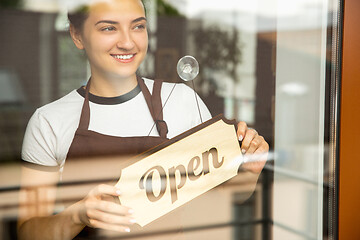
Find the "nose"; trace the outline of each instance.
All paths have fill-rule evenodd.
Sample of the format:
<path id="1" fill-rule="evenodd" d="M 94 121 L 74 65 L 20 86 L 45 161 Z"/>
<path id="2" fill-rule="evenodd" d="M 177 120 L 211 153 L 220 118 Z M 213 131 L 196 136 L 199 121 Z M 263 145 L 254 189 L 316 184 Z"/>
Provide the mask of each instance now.
<path id="1" fill-rule="evenodd" d="M 117 47 L 120 49 L 125 50 L 132 50 L 130 49 L 134 48 L 135 44 L 132 37 L 130 32 L 126 30 L 122 30 L 124 31 L 120 31 L 119 34 L 117 43 Z"/>

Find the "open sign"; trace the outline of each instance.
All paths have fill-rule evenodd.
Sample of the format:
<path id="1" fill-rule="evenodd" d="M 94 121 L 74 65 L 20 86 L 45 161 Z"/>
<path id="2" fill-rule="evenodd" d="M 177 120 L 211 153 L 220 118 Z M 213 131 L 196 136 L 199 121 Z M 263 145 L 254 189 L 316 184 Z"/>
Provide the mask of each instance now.
<path id="1" fill-rule="evenodd" d="M 144 226 L 154 220 L 166 214 L 189 201 L 224 182 L 237 175 L 238 169 L 242 161 L 242 156 L 234 125 L 221 117 L 212 119 L 205 123 L 185 133 L 178 136 L 140 156 L 141 159 L 135 163 L 122 170 L 121 176 L 116 186 L 122 190 L 123 194 L 120 198 L 122 204 L 134 209 L 134 216 L 140 226 Z"/>
<path id="2" fill-rule="evenodd" d="M 171 198 L 171 202 L 173 203 L 178 200 L 177 191 L 183 187 L 189 178 L 190 181 L 195 181 L 202 176 L 210 173 L 209 156 L 211 156 L 214 169 L 220 168 L 224 162 L 224 156 L 219 163 L 219 160 L 218 152 L 216 148 L 213 148 L 208 151 L 202 153 L 202 159 L 198 156 L 193 157 L 187 164 L 187 168 L 183 165 L 174 166 L 166 170 L 160 166 L 153 167 L 144 173 L 140 180 L 139 185 L 140 189 L 144 189 L 149 200 L 150 201 L 155 202 L 162 198 L 166 192 L 168 182 L 170 188 Z M 161 177 L 159 193 L 157 196 L 154 192 L 154 182 L 153 178 L 154 174 L 158 174 Z M 199 169 L 200 166 L 200 173 L 195 173 L 195 171 Z"/>

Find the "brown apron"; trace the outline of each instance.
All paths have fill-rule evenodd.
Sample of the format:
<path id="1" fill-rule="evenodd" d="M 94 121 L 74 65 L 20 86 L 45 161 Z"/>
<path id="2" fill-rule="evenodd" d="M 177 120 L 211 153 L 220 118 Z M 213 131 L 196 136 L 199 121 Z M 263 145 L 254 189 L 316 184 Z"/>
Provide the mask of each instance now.
<path id="1" fill-rule="evenodd" d="M 159 134 L 159 137 L 150 136 L 138 137 L 119 137 L 106 135 L 95 132 L 88 129 L 90 120 L 89 93 L 90 79 L 86 87 L 85 96 L 78 128 L 76 131 L 68 153 L 66 161 L 84 158 L 100 156 L 108 156 L 112 155 L 119 156 L 119 155 L 134 156 L 162 143 L 167 140 L 167 133 L 168 131 L 166 122 L 163 119 L 161 96 L 162 81 L 158 80 L 154 81 L 153 91 L 151 95 L 142 78 L 138 77 L 137 78 L 138 83 L 145 98 L 146 102 Z M 87 227 L 73 239 L 81 239 L 96 238 L 97 230 Z"/>
<path id="2" fill-rule="evenodd" d="M 90 79 L 86 87 L 86 92 L 81 114 L 79 125 L 74 137 L 66 159 L 85 157 L 113 155 L 136 155 L 167 140 L 167 133 L 168 131 L 166 122 L 163 120 L 163 116 L 161 98 L 161 91 L 162 81 L 156 80 L 153 87 L 153 94 L 151 95 L 142 78 L 138 77 L 136 78 L 144 96 L 152 117 L 156 125 L 160 137 L 149 136 L 139 137 L 119 137 L 106 135 L 89 130 L 88 130 L 90 118 L 89 95 L 89 91 Z"/>

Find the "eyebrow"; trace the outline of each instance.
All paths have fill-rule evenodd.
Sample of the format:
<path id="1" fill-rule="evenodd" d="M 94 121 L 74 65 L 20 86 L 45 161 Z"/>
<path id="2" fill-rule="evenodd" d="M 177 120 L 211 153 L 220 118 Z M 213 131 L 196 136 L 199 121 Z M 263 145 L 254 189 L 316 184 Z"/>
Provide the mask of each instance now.
<path id="1" fill-rule="evenodd" d="M 95 26 L 101 23 L 114 24 L 119 24 L 119 22 L 110 20 L 102 20 L 98 21 L 95 25 Z M 146 21 L 148 20 L 144 17 L 140 17 L 138 18 L 137 18 L 131 21 L 131 23 L 134 23 L 145 20 Z"/>

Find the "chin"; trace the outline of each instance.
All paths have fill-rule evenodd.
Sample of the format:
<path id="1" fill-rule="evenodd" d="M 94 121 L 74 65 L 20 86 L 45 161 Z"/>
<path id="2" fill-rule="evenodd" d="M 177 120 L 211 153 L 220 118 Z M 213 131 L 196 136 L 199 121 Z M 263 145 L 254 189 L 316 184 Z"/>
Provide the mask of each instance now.
<path id="1" fill-rule="evenodd" d="M 136 75 L 136 72 L 131 72 L 133 73 L 123 73 L 119 74 L 121 73 L 114 74 L 115 77 L 119 79 L 127 79 L 132 77 Z"/>

